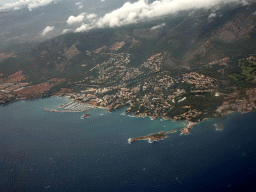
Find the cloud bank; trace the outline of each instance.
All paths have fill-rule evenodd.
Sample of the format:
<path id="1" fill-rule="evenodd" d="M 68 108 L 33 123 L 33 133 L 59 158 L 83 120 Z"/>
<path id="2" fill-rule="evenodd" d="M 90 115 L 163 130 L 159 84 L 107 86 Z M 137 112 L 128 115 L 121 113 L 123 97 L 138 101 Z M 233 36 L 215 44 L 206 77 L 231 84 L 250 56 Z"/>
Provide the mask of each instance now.
<path id="1" fill-rule="evenodd" d="M 75 30 L 77 32 L 87 31 L 94 28 L 114 27 L 118 27 L 130 24 L 134 24 L 147 19 L 153 19 L 168 15 L 178 13 L 176 12 L 195 9 L 209 9 L 219 5 L 225 5 L 231 3 L 239 3 L 243 5 L 247 4 L 247 0 L 157 0 L 150 4 L 147 0 L 140 0 L 133 3 L 127 2 L 120 8 L 106 14 L 102 17 L 96 20 L 92 20 L 90 23 L 84 24 L 83 22 L 82 26 Z"/>
<path id="2" fill-rule="evenodd" d="M 54 30 L 55 27 L 53 26 L 47 26 L 43 31 L 41 34 L 43 36 L 44 36 L 50 32 Z"/>
<path id="3" fill-rule="evenodd" d="M 30 11 L 36 8 L 48 5 L 49 4 L 54 2 L 58 2 L 60 0 L 19 0 L 19 1 L 12 3 L 14 2 L 8 3 L 7 3 L 3 5 L 0 7 L 0 11 L 5 10 L 17 10 L 21 8 L 28 8 Z"/>

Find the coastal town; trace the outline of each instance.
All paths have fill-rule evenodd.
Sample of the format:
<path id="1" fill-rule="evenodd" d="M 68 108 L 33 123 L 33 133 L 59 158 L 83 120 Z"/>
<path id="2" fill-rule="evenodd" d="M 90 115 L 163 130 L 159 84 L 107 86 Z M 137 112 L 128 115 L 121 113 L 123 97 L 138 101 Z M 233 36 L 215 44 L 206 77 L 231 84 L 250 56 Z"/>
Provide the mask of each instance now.
<path id="1" fill-rule="evenodd" d="M 106 52 L 106 48 L 94 50 L 93 54 L 108 54 L 109 59 L 97 65 L 91 69 L 88 76 L 81 81 L 74 81 L 72 86 L 67 87 L 67 83 L 66 79 L 52 78 L 47 81 L 36 84 L 30 82 L 26 82 L 26 77 L 21 70 L 4 79 L 1 79 L 0 86 L 0 104 L 6 104 L 17 100 L 41 98 L 49 96 L 55 96 L 68 97 L 74 101 L 60 106 L 60 110 L 52 109 L 44 109 L 53 112 L 83 112 L 95 108 L 106 108 L 109 112 L 124 108 L 126 109 L 124 113 L 140 117 L 149 117 L 153 120 L 159 118 L 168 119 L 174 121 L 185 120 L 189 125 L 179 131 L 184 135 L 189 134 L 193 126 L 206 118 L 219 117 L 229 114 L 235 111 L 244 112 L 248 112 L 256 110 L 256 88 L 252 88 L 248 89 L 243 93 L 234 87 L 230 94 L 220 90 L 221 80 L 215 78 L 208 75 L 203 75 L 196 71 L 180 73 L 176 75 L 161 70 L 163 58 L 163 54 L 159 53 L 150 57 L 148 60 L 137 67 L 129 67 L 130 55 L 125 53 Z M 130 139 L 130 143 L 137 140 L 149 140 L 150 142 L 166 138 L 169 133 L 161 132 L 161 133 Z M 253 61 L 255 57 L 249 57 L 247 61 Z M 214 64 L 222 66 L 223 61 Z M 118 49 L 125 44 L 118 44 Z M 89 117 L 89 114 L 85 114 L 84 117 Z M 215 65 L 211 63 L 209 66 Z"/>

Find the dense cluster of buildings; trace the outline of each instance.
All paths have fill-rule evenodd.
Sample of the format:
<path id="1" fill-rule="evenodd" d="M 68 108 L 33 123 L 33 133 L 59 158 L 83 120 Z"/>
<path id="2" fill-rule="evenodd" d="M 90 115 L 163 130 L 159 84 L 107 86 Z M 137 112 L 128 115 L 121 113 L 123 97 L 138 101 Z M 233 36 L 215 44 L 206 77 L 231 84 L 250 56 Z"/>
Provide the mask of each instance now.
<path id="1" fill-rule="evenodd" d="M 216 90 L 217 86 L 214 79 L 210 77 L 200 74 L 199 74 L 195 72 L 192 72 L 188 73 L 182 74 L 183 78 L 182 82 L 186 82 L 190 84 L 194 85 L 193 90 L 191 91 L 196 92 L 214 92 Z"/>
<path id="2" fill-rule="evenodd" d="M 97 65 L 90 70 L 92 72 L 96 73 L 96 79 L 94 75 L 89 77 L 90 81 L 90 83 L 96 84 L 100 84 L 107 83 L 111 84 L 122 81 L 129 80 L 135 78 L 141 74 L 143 73 L 139 70 L 139 68 L 132 67 L 128 67 L 127 64 L 130 63 L 130 54 L 122 53 L 117 54 L 115 53 L 109 53 L 110 58 L 106 61 Z"/>
<path id="3" fill-rule="evenodd" d="M 161 68 L 161 64 L 163 57 L 160 53 L 153 56 L 148 59 L 148 60 L 137 67 L 128 66 L 131 61 L 130 58 L 130 54 L 124 53 L 107 53 L 110 56 L 108 60 L 96 65 L 96 66 L 91 69 L 90 72 L 92 72 L 97 75 L 86 77 L 86 80 L 89 80 L 90 83 L 95 84 L 109 84 L 109 85 L 113 84 L 120 83 L 120 81 L 127 81 L 135 79 L 143 74 L 146 75 L 156 72 L 159 72 Z M 106 53 L 100 53 L 102 54 L 106 54 Z"/>

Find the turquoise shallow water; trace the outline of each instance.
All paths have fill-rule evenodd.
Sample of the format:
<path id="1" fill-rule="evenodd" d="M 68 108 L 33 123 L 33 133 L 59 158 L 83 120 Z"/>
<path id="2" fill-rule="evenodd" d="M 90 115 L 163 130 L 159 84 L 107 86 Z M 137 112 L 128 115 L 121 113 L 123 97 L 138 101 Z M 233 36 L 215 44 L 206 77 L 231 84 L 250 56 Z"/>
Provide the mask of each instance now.
<path id="1" fill-rule="evenodd" d="M 20 101 L 0 108 L 1 121 L 0 128 L 0 187 L 1 191 L 12 191 L 16 190 L 25 191 L 167 191 L 171 190 L 178 191 L 242 191 L 252 184 L 256 175 L 255 157 L 256 113 L 242 114 L 233 114 L 228 117 L 217 119 L 209 119 L 195 126 L 190 135 L 182 136 L 177 133 L 171 134 L 167 139 L 150 144 L 146 141 L 136 142 L 128 145 L 127 138 L 141 136 L 162 131 L 168 131 L 185 127 L 185 122 L 177 122 L 156 120 L 152 121 L 148 118 L 138 118 L 121 115 L 124 110 L 109 113 L 104 109 L 94 109 L 88 112 L 92 115 L 90 118 L 80 119 L 81 113 L 57 113 L 44 111 L 45 107 L 51 109 L 58 108 L 59 105 L 71 101 L 67 98 L 52 97 L 48 98 L 30 101 Z M 226 127 L 221 131 L 215 131 L 214 123 L 222 123 Z"/>

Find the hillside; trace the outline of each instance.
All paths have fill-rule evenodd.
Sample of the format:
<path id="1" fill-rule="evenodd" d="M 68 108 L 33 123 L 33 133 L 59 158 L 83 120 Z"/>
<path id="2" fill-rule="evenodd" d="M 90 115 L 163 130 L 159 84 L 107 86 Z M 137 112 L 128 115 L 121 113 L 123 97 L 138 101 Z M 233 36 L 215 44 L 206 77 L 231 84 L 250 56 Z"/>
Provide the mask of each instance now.
<path id="1" fill-rule="evenodd" d="M 118 28 L 96 29 L 83 33 L 69 33 L 43 42 L 26 45 L 13 46 L 0 50 L 0 61 L 1 103 L 7 103 L 18 99 L 43 97 L 55 94 L 60 95 L 66 95 L 83 102 L 88 102 L 114 110 L 128 106 L 127 113 L 132 113 L 141 116 L 164 117 L 178 120 L 183 119 L 190 121 L 199 121 L 207 117 L 217 117 L 235 111 L 248 112 L 256 109 L 255 104 L 255 82 L 256 58 L 254 57 L 256 48 L 256 17 L 255 13 L 256 4 L 233 8 L 225 7 L 213 14 L 205 9 L 192 14 L 184 12 L 157 20 Z M 242 103 L 235 102 L 238 98 Z"/>

